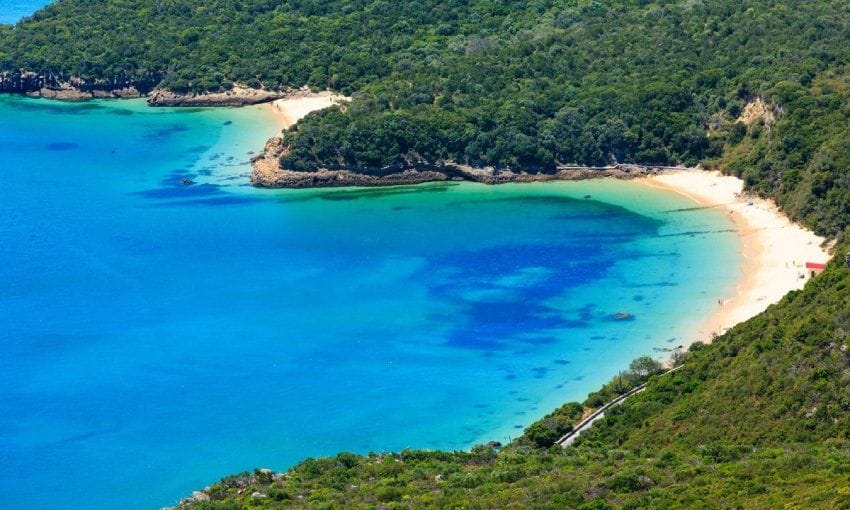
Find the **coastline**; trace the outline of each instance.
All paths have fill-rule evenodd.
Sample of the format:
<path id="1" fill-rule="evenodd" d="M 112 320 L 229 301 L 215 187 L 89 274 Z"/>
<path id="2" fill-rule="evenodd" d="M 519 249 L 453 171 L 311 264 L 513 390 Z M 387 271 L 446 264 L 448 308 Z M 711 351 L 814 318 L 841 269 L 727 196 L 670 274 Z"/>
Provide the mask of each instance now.
<path id="1" fill-rule="evenodd" d="M 98 80 L 87 80 L 77 77 L 67 77 L 55 75 L 44 75 L 32 72 L 20 71 L 0 73 L 0 94 L 11 94 L 22 95 L 35 99 L 41 98 L 69 102 L 82 102 L 98 99 L 132 99 L 145 98 L 150 107 L 238 107 L 269 103 L 278 100 L 314 95 L 306 86 L 296 89 L 289 88 L 271 89 L 250 87 L 236 82 L 230 89 L 213 92 L 177 92 L 159 87 L 163 75 L 152 75 L 144 79 Z"/>
<path id="2" fill-rule="evenodd" d="M 352 98 L 326 91 L 312 93 L 307 90 L 301 90 L 286 97 L 262 104 L 262 106 L 273 111 L 280 122 L 282 128 L 287 129 L 304 117 L 310 113 L 350 101 Z"/>
<path id="3" fill-rule="evenodd" d="M 741 241 L 742 276 L 736 285 L 733 294 L 720 300 L 714 313 L 698 324 L 694 340 L 708 343 L 734 326 L 759 314 L 793 290 L 802 289 L 811 276 L 805 267 L 805 262 L 827 262 L 831 257 L 824 245 L 826 240 L 787 218 L 773 201 L 749 196 L 743 192 L 743 181 L 735 177 L 723 175 L 719 172 L 693 169 L 666 172 L 636 181 L 642 184 L 687 196 L 702 207 L 715 207 L 725 211 L 734 225 Z"/>
<path id="4" fill-rule="evenodd" d="M 387 186 L 451 180 L 461 180 L 490 184 L 607 178 L 633 180 L 640 184 L 684 195 L 701 207 L 722 208 L 729 217 L 741 241 L 742 274 L 731 295 L 721 298 L 714 313 L 697 324 L 694 341 L 708 343 L 734 326 L 759 314 L 793 290 L 800 290 L 812 276 L 805 268 L 806 262 L 827 262 L 831 257 L 825 244 L 826 239 L 790 220 L 773 201 L 752 196 L 743 191 L 743 181 L 737 177 L 724 175 L 719 172 L 677 167 L 657 167 L 638 165 L 613 165 L 605 167 L 565 167 L 552 174 L 515 172 L 455 165 L 422 169 L 407 169 L 379 176 L 358 173 L 347 169 L 312 172 L 283 171 L 277 164 L 279 156 L 286 150 L 281 135 L 268 140 L 264 152 L 253 160 L 252 184 L 259 187 L 302 188 L 348 186 Z M 261 105 L 273 112 L 285 130 L 308 114 L 350 99 L 329 92 L 305 93 Z"/>

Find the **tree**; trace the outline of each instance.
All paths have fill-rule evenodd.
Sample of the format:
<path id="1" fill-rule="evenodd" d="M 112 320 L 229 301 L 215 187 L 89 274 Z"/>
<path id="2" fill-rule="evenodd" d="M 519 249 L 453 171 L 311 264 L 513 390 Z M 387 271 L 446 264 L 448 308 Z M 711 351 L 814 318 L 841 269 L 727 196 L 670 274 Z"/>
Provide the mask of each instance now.
<path id="1" fill-rule="evenodd" d="M 642 356 L 632 361 L 629 366 L 630 371 L 643 378 L 653 374 L 661 372 L 663 368 L 662 364 L 649 356 Z"/>

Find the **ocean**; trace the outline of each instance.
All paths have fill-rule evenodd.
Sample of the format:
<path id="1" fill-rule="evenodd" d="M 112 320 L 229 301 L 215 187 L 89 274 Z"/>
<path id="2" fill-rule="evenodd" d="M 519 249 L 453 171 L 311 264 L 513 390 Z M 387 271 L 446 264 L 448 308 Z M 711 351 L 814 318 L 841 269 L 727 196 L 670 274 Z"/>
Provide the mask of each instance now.
<path id="1" fill-rule="evenodd" d="M 15 23 L 21 19 L 32 14 L 41 8 L 51 3 L 51 0 L 2 0 L 0 3 L 0 23 L 5 23 L 10 24 Z"/>
<path id="2" fill-rule="evenodd" d="M 740 243 L 723 211 L 700 208 L 683 196 L 634 183 L 608 180 L 488 186 L 455 182 L 372 189 L 260 190 L 248 186 L 249 159 L 277 129 L 269 109 L 150 109 L 140 100 L 70 104 L 5 96 L 0 98 L 0 447 L 0 507 L 9 510 L 30 508 L 149 509 L 171 504 L 227 474 L 258 467 L 282 470 L 308 456 L 418 448 L 462 449 L 491 439 L 505 442 L 561 403 L 582 399 L 642 354 L 664 357 L 668 349 L 691 342 L 696 327 L 741 276 Z M 632 314 L 631 320 L 617 320 L 616 313 Z"/>

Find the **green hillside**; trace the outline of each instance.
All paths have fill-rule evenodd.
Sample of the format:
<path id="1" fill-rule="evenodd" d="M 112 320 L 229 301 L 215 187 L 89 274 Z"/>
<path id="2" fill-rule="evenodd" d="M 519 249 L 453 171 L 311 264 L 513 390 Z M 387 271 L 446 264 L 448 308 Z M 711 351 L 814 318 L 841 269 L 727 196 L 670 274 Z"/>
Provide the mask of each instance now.
<path id="1" fill-rule="evenodd" d="M 691 350 L 679 371 L 651 378 L 647 389 L 614 408 L 572 447 L 547 446 L 559 435 L 540 431 L 577 421 L 579 404 L 567 404 L 559 411 L 565 421 L 546 419 L 528 428 L 525 436 L 500 452 L 482 445 L 464 453 L 405 451 L 397 454 L 360 456 L 344 453 L 332 458 L 305 460 L 282 477 L 261 471 L 228 477 L 211 489 L 212 500 L 186 505 L 198 509 L 252 508 L 587 508 L 766 508 L 850 508 L 850 269 L 836 262 L 802 291 L 794 292 L 756 318 L 738 326 L 709 345 Z"/>
<path id="2" fill-rule="evenodd" d="M 850 62 L 850 9 L 841 1 L 721 0 L 717 1 L 453 0 L 398 2 L 372 0 L 62 0 L 13 27 L 0 25 L 0 76 L 30 71 L 61 81 L 76 77 L 87 83 L 141 83 L 181 91 L 217 91 L 237 84 L 274 89 L 308 86 L 355 95 L 350 108 L 311 115 L 286 134 L 290 151 L 281 164 L 290 169 L 347 168 L 366 173 L 448 162 L 552 172 L 559 164 L 603 164 L 611 162 L 716 164 L 732 152 L 729 169 L 746 175 L 750 188 L 776 196 L 792 215 L 807 219 L 822 232 L 837 235 L 847 223 L 828 214 L 838 209 L 844 219 L 850 209 L 846 145 L 847 105 L 846 67 Z M 763 96 L 777 115 L 777 126 L 746 126 L 736 121 L 746 103 Z M 0 90 L 14 90 L 9 82 L 0 84 Z"/>
<path id="3" fill-rule="evenodd" d="M 8 80 L 23 72 L 36 72 L 57 80 L 149 82 L 178 92 L 217 91 L 238 84 L 273 89 L 306 86 L 354 95 L 351 105 L 310 115 L 284 134 L 290 150 L 280 163 L 290 169 L 348 168 L 363 172 L 446 162 L 547 171 L 567 163 L 602 164 L 613 162 L 704 164 L 743 177 L 749 190 L 774 198 L 791 217 L 837 241 L 838 256 L 824 273 L 759 316 L 734 328 L 710 345 L 694 347 L 677 372 L 649 378 L 648 389 L 611 411 L 570 449 L 548 446 L 583 413 L 629 386 L 616 381 L 582 404 L 569 404 L 528 429 L 524 438 L 498 452 L 484 446 L 457 453 L 408 451 L 395 454 L 308 459 L 283 476 L 262 472 L 232 476 L 211 488 L 211 499 L 188 504 L 198 509 L 315 507 L 320 508 L 850 508 L 850 271 L 842 257 L 850 247 L 850 8 L 845 2 L 804 0 L 560 1 L 467 0 L 406 2 L 326 0 L 62 0 L 16 26 L 0 26 L 0 91 L 19 92 Z M 738 120 L 749 104 L 763 100 L 768 113 L 745 123 Z"/>

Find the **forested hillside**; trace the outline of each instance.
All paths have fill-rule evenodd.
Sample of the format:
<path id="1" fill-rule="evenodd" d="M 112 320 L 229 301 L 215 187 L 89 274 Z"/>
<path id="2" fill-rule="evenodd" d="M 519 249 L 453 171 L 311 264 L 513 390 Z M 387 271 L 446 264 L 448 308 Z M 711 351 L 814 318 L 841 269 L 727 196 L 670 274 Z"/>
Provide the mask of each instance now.
<path id="1" fill-rule="evenodd" d="M 486 445 L 456 453 L 407 451 L 396 454 L 360 456 L 344 453 L 332 458 L 308 459 L 283 475 L 261 472 L 231 476 L 214 485 L 200 500 L 184 505 L 199 510 L 235 508 L 531 508 L 543 509 L 672 508 L 812 508 L 835 509 L 850 507 L 850 271 L 836 259 L 824 274 L 811 281 L 803 291 L 795 291 L 758 317 L 736 327 L 709 345 L 695 345 L 676 372 L 651 378 L 647 389 L 612 409 L 571 447 L 551 446 L 560 433 L 579 420 L 582 404 L 568 404 L 529 428 L 523 437 L 499 453 Z M 615 381 L 583 404 L 592 408 L 628 386 Z"/>
<path id="2" fill-rule="evenodd" d="M 284 476 L 261 472 L 227 478 L 189 506 L 199 509 L 311 507 L 418 508 L 850 508 L 850 269 L 844 265 L 850 209 L 850 9 L 846 2 L 809 0 L 553 1 L 472 0 L 404 2 L 325 0 L 62 0 L 14 27 L 0 25 L 0 74 L 31 72 L 85 80 L 155 80 L 160 87 L 180 92 L 209 92 L 241 84 L 269 89 L 309 86 L 354 95 L 352 104 L 308 116 L 285 133 L 284 167 L 309 172 L 324 168 L 350 168 L 363 173 L 447 162 L 549 172 L 566 163 L 700 163 L 742 176 L 748 189 L 776 199 L 790 216 L 838 241 L 837 259 L 805 288 L 707 345 L 694 348 L 677 372 L 650 379 L 649 388 L 612 411 L 572 448 L 549 447 L 552 441 L 604 398 L 624 390 L 615 383 L 582 404 L 570 404 L 528 429 L 523 439 L 499 452 L 484 446 L 465 453 L 419 452 L 306 460 Z"/>
<path id="3" fill-rule="evenodd" d="M 447 162 L 549 172 L 561 164 L 605 164 L 610 162 L 716 164 L 728 156 L 726 168 L 746 175 L 749 187 L 776 196 L 793 216 L 809 219 L 821 232 L 836 235 L 847 224 L 844 219 L 828 218 L 827 210 L 850 211 L 845 124 L 849 119 L 845 67 L 850 61 L 850 6 L 840 1 L 717 0 L 699 1 L 472 0 L 405 2 L 368 0 L 62 0 L 13 27 L 0 27 L 0 73 L 35 72 L 67 79 L 152 82 L 176 91 L 217 91 L 238 84 L 269 89 L 309 86 L 355 95 L 351 107 L 310 116 L 286 133 L 287 153 L 281 164 L 288 169 L 350 168 L 363 173 Z M 774 113 L 773 125 L 737 123 L 746 103 L 763 96 Z"/>

